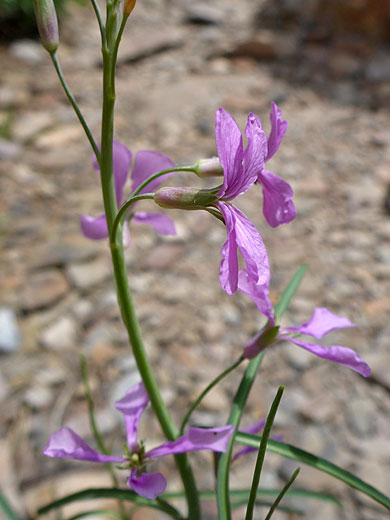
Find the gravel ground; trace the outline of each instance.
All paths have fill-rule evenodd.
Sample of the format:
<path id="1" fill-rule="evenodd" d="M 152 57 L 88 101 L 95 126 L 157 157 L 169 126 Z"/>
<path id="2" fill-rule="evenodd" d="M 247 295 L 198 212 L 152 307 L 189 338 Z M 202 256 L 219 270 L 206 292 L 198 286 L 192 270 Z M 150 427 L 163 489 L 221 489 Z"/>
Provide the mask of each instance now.
<path id="1" fill-rule="evenodd" d="M 387 94 L 390 90 L 382 50 L 376 48 L 371 61 L 362 64 L 352 52 L 348 59 L 363 68 L 358 82 L 332 46 L 316 47 L 317 57 L 329 53 L 329 70 L 321 70 L 311 48 L 298 48 L 297 34 L 254 27 L 258 6 L 247 0 L 238 9 L 232 0 L 192 6 L 190 2 L 146 0 L 138 4 L 125 35 L 119 58 L 117 90 L 116 137 L 135 150 L 159 149 L 181 165 L 215 154 L 214 111 L 223 105 L 243 128 L 249 110 L 259 114 L 267 131 L 271 99 L 278 103 L 290 125 L 285 139 L 269 168 L 292 184 L 298 216 L 292 224 L 271 230 L 262 217 L 260 188 L 254 188 L 237 203 L 259 228 L 269 251 L 272 268 L 272 298 L 274 302 L 300 263 L 309 263 L 309 270 L 286 316 L 285 323 L 297 324 L 309 318 L 314 306 L 325 306 L 350 318 L 358 327 L 332 334 L 331 342 L 352 347 L 372 366 L 372 377 L 366 380 L 350 370 L 319 359 L 286 343 L 269 350 L 254 386 L 243 421 L 245 426 L 265 415 L 280 383 L 286 387 L 275 429 L 289 442 L 325 457 L 388 493 L 388 396 L 390 281 L 389 211 L 385 197 L 390 184 Z M 90 438 L 87 410 L 80 381 L 79 352 L 87 356 L 98 421 L 104 433 L 119 450 L 124 438 L 120 415 L 111 406 L 138 377 L 116 304 L 107 244 L 87 242 L 79 233 L 79 214 L 101 212 L 101 194 L 88 145 L 60 89 L 47 55 L 36 42 L 25 40 L 0 48 L 0 189 L 0 337 L 0 449 L 2 464 L 0 486 L 18 510 L 34 516 L 37 508 L 53 498 L 86 486 L 109 485 L 107 477 L 93 465 L 48 459 L 40 455 L 49 433 L 65 424 Z M 263 321 L 253 304 L 242 295 L 226 296 L 218 284 L 218 264 L 226 230 L 205 213 L 172 211 L 178 231 L 177 237 L 159 237 L 143 226 L 133 226 L 131 247 L 126 251 L 129 274 L 145 339 L 163 394 L 175 419 L 180 421 L 189 403 L 213 377 L 238 357 L 241 347 Z M 100 60 L 97 29 L 91 9 L 74 5 L 62 26 L 59 56 L 65 73 L 95 136 L 100 122 Z M 386 517 L 369 499 L 320 473 L 303 466 L 297 485 L 335 493 L 345 503 L 342 512 L 330 504 L 306 503 L 308 518 L 331 520 L 372 520 Z M 239 369 L 207 397 L 193 417 L 194 424 L 223 424 L 243 369 Z M 280 486 L 296 466 L 272 454 L 267 457 L 263 486 Z M 212 485 L 208 454 L 192 456 L 202 488 Z M 253 460 L 248 458 L 232 469 L 232 487 L 249 483 Z M 161 440 L 161 434 L 150 412 L 141 426 L 151 445 Z M 169 461 L 161 461 L 171 489 L 180 487 Z M 185 174 L 178 174 L 171 184 L 210 185 Z M 65 509 L 65 518 L 89 507 L 86 503 Z M 159 519 L 157 514 L 139 510 L 133 519 Z M 212 504 L 205 504 L 205 519 L 214 513 Z M 376 62 L 383 75 L 372 75 Z"/>

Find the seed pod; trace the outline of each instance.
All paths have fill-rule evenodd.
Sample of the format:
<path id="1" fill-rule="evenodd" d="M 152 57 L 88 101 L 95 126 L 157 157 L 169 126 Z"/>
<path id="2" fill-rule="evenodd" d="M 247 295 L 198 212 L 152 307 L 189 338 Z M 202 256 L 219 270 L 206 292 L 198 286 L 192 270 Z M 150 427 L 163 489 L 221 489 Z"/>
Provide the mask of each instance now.
<path id="1" fill-rule="evenodd" d="M 53 0 L 33 0 L 35 13 L 37 24 L 41 39 L 42 46 L 50 53 L 52 53 L 58 48 L 59 42 L 59 36 L 57 15 Z"/>
<path id="2" fill-rule="evenodd" d="M 188 210 L 201 209 L 210 205 L 217 200 L 217 197 L 209 191 L 190 187 L 178 187 L 176 188 L 163 188 L 157 191 L 154 196 L 154 201 L 160 206 L 166 208 L 171 208 Z"/>

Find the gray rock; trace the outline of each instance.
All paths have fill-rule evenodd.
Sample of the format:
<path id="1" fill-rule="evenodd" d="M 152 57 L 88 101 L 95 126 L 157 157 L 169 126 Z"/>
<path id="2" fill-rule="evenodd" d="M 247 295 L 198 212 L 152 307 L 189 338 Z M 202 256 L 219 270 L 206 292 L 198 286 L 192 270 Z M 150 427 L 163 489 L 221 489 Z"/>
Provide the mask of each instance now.
<path id="1" fill-rule="evenodd" d="M 77 336 L 77 327 L 75 322 L 70 316 L 63 316 L 43 331 L 40 342 L 46 348 L 52 350 L 60 350 L 72 348 L 76 344 Z"/>
<path id="2" fill-rule="evenodd" d="M 11 57 L 30 64 L 40 64 L 46 58 L 46 54 L 41 44 L 33 40 L 26 39 L 24 40 L 19 40 L 10 45 L 9 50 Z"/>
<path id="3" fill-rule="evenodd" d="M 21 336 L 19 328 L 17 322 L 15 314 L 11 309 L 5 308 L 0 308 L 0 351 L 8 353 L 15 352 L 20 347 L 21 343 Z"/>
<path id="4" fill-rule="evenodd" d="M 26 311 L 35 311 L 49 306 L 56 302 L 67 293 L 69 287 L 66 279 L 62 273 L 57 268 L 35 273 L 28 277 L 21 293 L 21 308 Z"/>
<path id="5" fill-rule="evenodd" d="M 109 278 L 112 272 L 111 264 L 108 258 L 102 257 L 90 262 L 70 265 L 67 269 L 67 273 L 73 285 L 80 289 L 88 289 L 100 283 Z"/>
<path id="6" fill-rule="evenodd" d="M 223 11 L 216 6 L 205 3 L 198 2 L 196 3 L 191 2 L 187 7 L 186 5 L 185 21 L 192 23 L 207 25 L 220 25 L 223 21 Z"/>
<path id="7" fill-rule="evenodd" d="M 21 146 L 19 144 L 0 138 L 0 160 L 10 160 L 14 159 L 20 155 L 22 150 Z"/>

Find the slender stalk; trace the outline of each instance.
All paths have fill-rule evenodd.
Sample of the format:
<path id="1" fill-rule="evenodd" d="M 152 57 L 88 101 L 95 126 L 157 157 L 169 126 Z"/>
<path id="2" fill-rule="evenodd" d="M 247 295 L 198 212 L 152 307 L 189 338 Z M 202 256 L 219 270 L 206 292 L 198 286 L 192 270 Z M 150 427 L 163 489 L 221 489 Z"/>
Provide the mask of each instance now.
<path id="1" fill-rule="evenodd" d="M 135 196 L 130 197 L 121 207 L 116 216 L 112 226 L 110 242 L 115 243 L 116 239 L 116 234 L 119 226 L 124 215 L 133 203 L 142 200 L 149 199 L 153 199 L 154 193 L 146 193 L 148 194 L 143 194 Z"/>
<path id="2" fill-rule="evenodd" d="M 63 74 L 56 52 L 50 53 L 51 58 L 56 71 L 62 86 L 68 99 L 72 106 L 78 118 L 80 123 L 84 130 L 86 135 L 97 158 L 99 163 L 100 159 L 100 153 L 95 141 L 87 124 L 79 108 L 75 99 L 72 94 Z"/>
<path id="3" fill-rule="evenodd" d="M 104 24 L 101 13 L 100 9 L 96 1 L 97 0 L 91 0 L 92 5 L 95 12 L 98 23 L 101 36 L 102 47 L 106 47 L 106 36 Z"/>
<path id="4" fill-rule="evenodd" d="M 136 190 L 131 194 L 131 197 L 135 197 L 134 196 L 139 194 L 146 186 L 154 180 L 166 174 L 174 172 L 182 172 L 180 171 L 189 172 L 195 172 L 195 170 L 196 166 L 194 165 L 192 166 L 188 166 L 176 167 L 163 170 L 154 174 L 148 178 L 142 183 L 138 186 Z"/>
<path id="5" fill-rule="evenodd" d="M 180 428 L 180 435 L 183 435 L 185 427 L 190 417 L 193 412 L 210 390 L 216 386 L 221 380 L 236 368 L 238 367 L 245 358 L 242 355 L 238 360 L 231 365 L 223 372 L 214 379 L 201 393 L 193 403 L 190 408 L 185 415 Z"/>
<path id="6" fill-rule="evenodd" d="M 113 51 L 115 44 L 114 28 L 116 27 L 116 13 L 112 4 L 107 2 L 107 22 L 106 26 L 107 44 L 102 50 L 103 60 L 103 100 L 102 123 L 101 168 L 101 179 L 105 211 L 109 233 L 115 239 L 110 242 L 110 246 L 117 292 L 118 301 L 123 320 L 128 331 L 129 338 L 135 359 L 154 411 L 164 433 L 168 440 L 175 440 L 178 433 L 162 397 L 143 343 L 140 327 L 136 315 L 128 280 L 122 245 L 118 243 L 112 232 L 117 212 L 113 175 L 113 153 L 112 149 L 115 94 L 115 64 Z M 200 520 L 200 504 L 193 474 L 186 454 L 175 455 L 175 460 L 184 485 L 189 511 L 189 520 Z"/>
<path id="7" fill-rule="evenodd" d="M 85 396 L 87 401 L 88 407 L 90 425 L 96 442 L 99 449 L 104 455 L 110 455 L 109 451 L 106 447 L 102 436 L 95 419 L 94 409 L 94 405 L 89 384 L 86 360 L 84 356 L 80 355 L 81 372 L 84 386 Z M 111 478 L 112 482 L 114 488 L 118 488 L 119 484 L 111 463 L 106 463 L 105 466 Z M 122 520 L 126 520 L 127 517 L 123 502 L 119 499 L 118 501 L 120 512 L 120 517 Z"/>

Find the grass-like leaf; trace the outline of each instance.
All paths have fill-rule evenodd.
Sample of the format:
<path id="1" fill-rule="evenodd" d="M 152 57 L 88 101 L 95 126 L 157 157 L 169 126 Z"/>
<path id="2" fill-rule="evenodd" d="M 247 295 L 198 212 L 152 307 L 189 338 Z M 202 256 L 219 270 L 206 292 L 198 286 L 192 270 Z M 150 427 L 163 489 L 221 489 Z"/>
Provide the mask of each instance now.
<path id="1" fill-rule="evenodd" d="M 249 498 L 245 518 L 245 520 L 252 520 L 261 473 L 266 451 L 266 447 L 276 414 L 284 389 L 282 385 L 278 390 L 270 409 L 266 421 L 258 451 L 253 477 Z"/>
<path id="2" fill-rule="evenodd" d="M 281 317 L 287 309 L 304 276 L 308 268 L 308 264 L 303 264 L 296 272 L 283 292 L 281 297 L 279 301 L 275 307 L 275 312 L 278 317 Z"/>
<path id="3" fill-rule="evenodd" d="M 323 458 L 319 457 L 297 447 L 282 442 L 269 439 L 267 449 L 284 457 L 304 463 L 330 475 L 363 493 L 390 510 L 390 499 L 378 490 L 346 470 L 345 470 Z M 261 437 L 238 432 L 235 438 L 236 441 L 242 444 L 258 448 L 260 444 Z"/>
<path id="4" fill-rule="evenodd" d="M 18 515 L 16 513 L 11 506 L 8 501 L 0 490 L 0 510 L 2 510 L 5 516 L 8 520 L 20 520 Z"/>
<path id="5" fill-rule="evenodd" d="M 122 517 L 122 515 L 116 511 L 112 510 L 90 510 L 92 511 L 83 512 L 75 515 L 67 519 L 68 520 L 78 520 L 82 518 L 85 518 L 89 516 L 101 516 L 114 518 L 120 520 Z"/>
<path id="6" fill-rule="evenodd" d="M 280 492 L 278 496 L 275 500 L 270 509 L 265 519 L 266 520 L 270 520 L 270 519 L 274 512 L 278 507 L 281 501 L 295 480 L 298 475 L 300 471 L 300 468 L 297 468 L 286 484 Z M 280 506 L 279 509 L 281 509 Z"/>
<path id="7" fill-rule="evenodd" d="M 150 500 L 140 496 L 130 490 L 126 490 L 111 488 L 94 488 L 92 489 L 87 489 L 67 496 L 52 502 L 43 507 L 38 510 L 38 514 L 44 514 L 54 509 L 61 507 L 70 503 L 90 499 L 110 498 L 132 502 L 140 506 L 153 508 L 165 513 L 175 520 L 184 520 L 179 511 L 163 499 Z"/>

